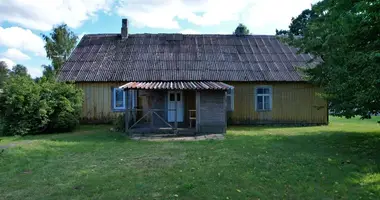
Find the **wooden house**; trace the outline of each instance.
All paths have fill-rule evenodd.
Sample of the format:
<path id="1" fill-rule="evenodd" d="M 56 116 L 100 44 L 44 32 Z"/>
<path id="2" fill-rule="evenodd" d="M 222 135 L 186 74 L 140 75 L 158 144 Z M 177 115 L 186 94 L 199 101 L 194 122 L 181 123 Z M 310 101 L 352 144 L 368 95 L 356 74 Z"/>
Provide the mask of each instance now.
<path id="1" fill-rule="evenodd" d="M 313 67 L 312 56 L 308 54 L 298 54 L 296 49 L 282 43 L 276 36 L 260 35 L 225 35 L 203 34 L 194 35 L 176 34 L 128 34 L 128 22 L 123 18 L 121 34 L 85 34 L 59 73 L 59 80 L 73 82 L 84 91 L 85 96 L 82 117 L 83 121 L 100 122 L 109 121 L 119 114 L 126 114 L 128 128 L 137 128 L 142 124 L 157 127 L 191 128 L 200 133 L 225 133 L 227 124 L 292 124 L 319 125 L 328 123 L 327 102 L 318 96 L 320 89 L 306 82 L 296 67 Z"/>

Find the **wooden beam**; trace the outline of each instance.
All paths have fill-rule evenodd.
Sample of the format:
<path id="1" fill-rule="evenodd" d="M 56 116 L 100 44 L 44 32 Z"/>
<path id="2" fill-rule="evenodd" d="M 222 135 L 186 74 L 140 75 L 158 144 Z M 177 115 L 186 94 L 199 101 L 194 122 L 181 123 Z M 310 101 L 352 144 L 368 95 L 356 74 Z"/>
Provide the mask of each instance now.
<path id="1" fill-rule="evenodd" d="M 126 107 L 125 114 L 125 132 L 128 133 L 129 127 L 129 119 L 130 109 L 128 107 L 128 99 L 127 97 L 126 102 L 125 109 Z M 124 90 L 124 93 L 127 93 L 128 91 L 129 90 Z"/>
<path id="2" fill-rule="evenodd" d="M 227 92 L 225 92 L 224 95 L 224 100 L 223 104 L 224 103 L 223 107 L 224 107 L 225 116 L 225 120 L 224 133 L 226 133 L 227 129 L 227 124 L 228 114 L 227 109 L 228 111 L 227 106 L 228 106 L 227 103 Z M 232 100 L 231 103 L 233 103 Z"/>
<path id="3" fill-rule="evenodd" d="M 178 105 L 177 101 L 178 103 L 177 92 L 173 93 L 175 94 L 175 125 L 174 123 L 175 127 L 174 125 L 175 129 L 175 133 L 176 135 L 178 131 L 178 127 L 177 114 L 177 105 Z"/>
<path id="4" fill-rule="evenodd" d="M 199 133 L 200 131 L 200 119 L 201 121 L 200 114 L 200 93 L 198 90 L 196 93 L 196 133 Z"/>

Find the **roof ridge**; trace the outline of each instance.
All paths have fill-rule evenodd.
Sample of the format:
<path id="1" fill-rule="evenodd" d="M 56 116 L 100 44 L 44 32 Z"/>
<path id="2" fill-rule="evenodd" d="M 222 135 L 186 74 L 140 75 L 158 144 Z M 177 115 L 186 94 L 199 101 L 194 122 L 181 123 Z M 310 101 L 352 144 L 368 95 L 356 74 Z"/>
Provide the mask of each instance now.
<path id="1" fill-rule="evenodd" d="M 129 36 L 149 35 L 175 35 L 194 36 L 227 36 L 246 37 L 276 37 L 276 35 L 262 34 L 251 34 L 247 35 L 237 36 L 233 34 L 222 34 L 214 33 L 196 34 L 192 34 L 174 33 L 132 33 L 134 34 L 129 34 Z M 90 34 L 84 34 L 84 36 L 117 36 L 121 34 L 119 33 L 94 33 Z"/>

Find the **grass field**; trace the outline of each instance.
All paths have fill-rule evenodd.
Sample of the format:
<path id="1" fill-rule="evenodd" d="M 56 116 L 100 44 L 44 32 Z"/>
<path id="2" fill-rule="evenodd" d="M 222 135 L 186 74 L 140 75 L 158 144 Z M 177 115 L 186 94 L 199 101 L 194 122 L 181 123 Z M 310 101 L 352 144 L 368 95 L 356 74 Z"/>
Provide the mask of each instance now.
<path id="1" fill-rule="evenodd" d="M 286 128 L 276 127 L 230 127 L 224 141 L 162 142 L 132 141 L 119 133 L 109 132 L 107 126 L 84 126 L 74 133 L 23 137 L 2 137 L 0 143 L 0 148 L 4 149 L 0 154 L 0 199 L 263 199 L 380 199 L 380 126 L 376 123 L 380 118 L 364 121 L 357 119 L 350 120 L 330 117 L 330 126 Z"/>

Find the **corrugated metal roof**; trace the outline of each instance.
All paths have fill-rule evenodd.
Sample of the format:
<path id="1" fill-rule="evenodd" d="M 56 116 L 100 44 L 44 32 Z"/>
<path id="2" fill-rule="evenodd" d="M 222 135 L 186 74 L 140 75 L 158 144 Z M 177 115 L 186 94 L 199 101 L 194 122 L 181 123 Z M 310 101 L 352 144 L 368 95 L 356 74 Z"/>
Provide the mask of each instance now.
<path id="1" fill-rule="evenodd" d="M 134 89 L 153 90 L 151 89 L 158 90 L 162 89 L 167 90 L 227 90 L 233 88 L 233 86 L 231 86 L 222 82 L 204 81 L 192 81 L 186 82 L 181 81 L 177 82 L 130 82 L 122 86 L 120 86 L 120 88 L 127 89 Z"/>
<path id="2" fill-rule="evenodd" d="M 179 34 L 130 34 L 127 40 L 122 40 L 119 34 L 93 34 L 84 36 L 60 71 L 58 78 L 61 81 L 94 82 L 121 81 L 292 81 L 303 81 L 296 67 L 300 66 L 311 67 L 314 63 L 308 63 L 313 57 L 309 54 L 297 54 L 297 49 L 284 44 L 278 40 L 276 36 L 248 35 L 244 36 L 226 35 L 183 35 L 179 40 L 168 40 L 169 35 L 174 37 Z"/>

